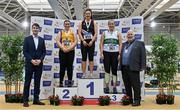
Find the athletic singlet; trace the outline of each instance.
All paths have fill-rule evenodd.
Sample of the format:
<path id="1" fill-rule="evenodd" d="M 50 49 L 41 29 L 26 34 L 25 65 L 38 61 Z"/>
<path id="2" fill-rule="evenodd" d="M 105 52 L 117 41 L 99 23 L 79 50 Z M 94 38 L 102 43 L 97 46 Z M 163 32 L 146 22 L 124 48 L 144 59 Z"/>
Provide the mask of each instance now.
<path id="1" fill-rule="evenodd" d="M 66 33 L 63 29 L 61 32 L 61 41 L 62 45 L 63 45 L 67 48 L 72 45 L 72 43 L 76 40 L 74 38 L 74 34 L 72 30 L 71 29 L 67 32 Z"/>
<path id="2" fill-rule="evenodd" d="M 91 19 L 89 23 L 84 20 L 82 22 L 82 33 L 81 33 L 85 41 L 86 40 L 91 40 L 95 33 L 94 30 L 94 21 L 92 20 Z"/>
<path id="3" fill-rule="evenodd" d="M 119 47 L 118 32 L 117 31 L 113 31 L 112 33 L 109 31 L 105 31 L 104 34 L 105 32 L 104 37 L 104 49 L 103 50 L 107 52 L 118 52 L 119 51 Z"/>

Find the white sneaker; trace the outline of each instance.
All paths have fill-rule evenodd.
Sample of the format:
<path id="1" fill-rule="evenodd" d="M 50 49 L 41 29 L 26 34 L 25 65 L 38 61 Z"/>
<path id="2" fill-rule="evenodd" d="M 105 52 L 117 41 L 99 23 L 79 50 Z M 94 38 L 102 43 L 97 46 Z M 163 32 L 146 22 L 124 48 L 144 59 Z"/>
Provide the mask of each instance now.
<path id="1" fill-rule="evenodd" d="M 93 74 L 91 72 L 89 75 L 89 78 L 93 78 Z"/>
<path id="2" fill-rule="evenodd" d="M 87 77 L 86 73 L 84 73 L 81 78 L 86 78 Z"/>
<path id="3" fill-rule="evenodd" d="M 109 86 L 109 93 L 112 94 L 113 92 L 113 86 Z"/>

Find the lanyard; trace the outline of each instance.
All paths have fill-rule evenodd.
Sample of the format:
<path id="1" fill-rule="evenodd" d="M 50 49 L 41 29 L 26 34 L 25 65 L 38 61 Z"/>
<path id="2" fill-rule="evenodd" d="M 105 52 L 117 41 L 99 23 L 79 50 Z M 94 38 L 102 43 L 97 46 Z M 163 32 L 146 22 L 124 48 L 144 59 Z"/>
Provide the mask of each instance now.
<path id="1" fill-rule="evenodd" d="M 89 31 L 90 23 L 91 25 L 91 19 L 88 23 L 87 21 L 85 22 L 86 24 L 87 31 Z"/>
<path id="2" fill-rule="evenodd" d="M 135 40 L 134 40 L 128 44 L 129 45 L 125 47 L 126 51 L 128 49 Z"/>

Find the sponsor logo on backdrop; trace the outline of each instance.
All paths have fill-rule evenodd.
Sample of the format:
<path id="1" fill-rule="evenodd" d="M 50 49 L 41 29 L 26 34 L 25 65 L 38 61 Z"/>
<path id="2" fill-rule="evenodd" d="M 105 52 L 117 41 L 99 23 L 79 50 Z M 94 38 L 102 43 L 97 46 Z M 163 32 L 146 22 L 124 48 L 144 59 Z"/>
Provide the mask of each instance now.
<path id="1" fill-rule="evenodd" d="M 55 50 L 54 53 L 54 57 L 59 57 L 59 50 Z"/>
<path id="2" fill-rule="evenodd" d="M 51 82 L 53 81 L 43 81 L 43 86 L 51 86 Z"/>
<path id="3" fill-rule="evenodd" d="M 76 73 L 76 78 L 81 78 L 83 75 L 83 73 Z"/>
<path id="4" fill-rule="evenodd" d="M 54 21 L 50 20 L 44 19 L 44 25 L 50 25 L 51 26 L 53 22 Z"/>
<path id="5" fill-rule="evenodd" d="M 79 42 L 76 47 L 77 49 L 81 49 L 81 44 Z"/>
<path id="6" fill-rule="evenodd" d="M 122 28 L 122 33 L 127 33 L 128 31 L 129 29 L 130 31 L 130 27 L 125 27 L 127 28 Z"/>
<path id="7" fill-rule="evenodd" d="M 54 43 L 54 48 L 58 48 L 58 47 L 57 43 Z"/>
<path id="8" fill-rule="evenodd" d="M 100 73 L 99 76 L 99 78 L 105 78 L 105 73 Z"/>
<path id="9" fill-rule="evenodd" d="M 121 21 L 115 21 L 115 26 L 119 26 L 120 22 Z"/>
<path id="10" fill-rule="evenodd" d="M 43 79 L 48 79 L 52 78 L 52 74 L 50 73 L 51 74 L 47 73 L 43 73 Z"/>
<path id="11" fill-rule="evenodd" d="M 54 24 L 55 27 L 59 27 L 63 26 L 63 22 L 59 21 L 56 21 L 55 19 Z"/>
<path id="12" fill-rule="evenodd" d="M 59 66 L 55 65 L 53 67 L 54 72 L 55 71 L 59 71 Z"/>
<path id="13" fill-rule="evenodd" d="M 101 34 L 109 29 L 100 29 L 99 32 Z"/>
<path id="14" fill-rule="evenodd" d="M 126 94 L 126 91 L 124 87 L 122 90 L 123 95 L 124 94 Z"/>
<path id="15" fill-rule="evenodd" d="M 71 21 L 70 24 L 71 28 L 72 26 L 73 28 L 75 23 Z"/>
<path id="16" fill-rule="evenodd" d="M 59 58 L 54 58 L 54 63 L 59 63 Z"/>
<path id="17" fill-rule="evenodd" d="M 53 92 L 51 91 L 54 89 L 50 88 L 43 88 L 41 93 L 46 96 L 50 95 L 48 94 Z"/>
<path id="18" fill-rule="evenodd" d="M 135 39 L 140 40 L 142 38 L 142 34 L 135 34 Z"/>
<path id="19" fill-rule="evenodd" d="M 55 80 L 53 84 L 55 87 L 59 86 L 59 80 Z"/>
<path id="20" fill-rule="evenodd" d="M 130 26 L 130 21 L 126 19 L 124 20 L 122 20 L 121 24 L 123 27 L 126 26 Z"/>
<path id="21" fill-rule="evenodd" d="M 42 22 L 42 20 L 38 18 L 34 18 L 36 19 L 33 19 L 32 24 L 36 23 L 41 24 Z"/>
<path id="22" fill-rule="evenodd" d="M 53 58 L 52 57 L 48 57 L 46 56 L 43 62 L 47 64 L 48 63 L 53 63 Z"/>
<path id="23" fill-rule="evenodd" d="M 43 32 L 46 33 L 48 33 L 48 35 L 51 31 L 52 33 L 52 27 L 47 27 L 45 28 L 44 28 Z"/>
<path id="24" fill-rule="evenodd" d="M 77 65 L 79 66 L 76 66 L 76 70 L 79 71 L 81 71 L 81 65 Z"/>
<path id="25" fill-rule="evenodd" d="M 51 56 L 52 54 L 52 50 L 46 50 L 46 54 L 47 56 Z"/>
<path id="26" fill-rule="evenodd" d="M 82 62 L 82 58 L 76 58 L 76 63 L 81 63 Z"/>
<path id="27" fill-rule="evenodd" d="M 108 22 L 107 21 L 105 22 L 97 22 L 99 27 L 102 28 L 108 28 Z"/>
<path id="28" fill-rule="evenodd" d="M 99 60 L 100 64 L 104 63 L 103 62 L 103 59 L 101 57 Z"/>
<path id="29" fill-rule="evenodd" d="M 46 71 L 51 71 L 52 67 L 52 65 L 43 65 L 43 70 Z"/>
<path id="30" fill-rule="evenodd" d="M 132 19 L 132 23 L 133 25 L 137 24 L 141 24 L 142 19 L 138 18 L 134 19 Z"/>
<path id="31" fill-rule="evenodd" d="M 50 35 L 44 34 L 44 40 L 52 40 L 52 35 Z"/>
<path id="32" fill-rule="evenodd" d="M 142 28 L 138 26 L 134 27 L 132 27 L 132 30 L 136 33 L 137 32 L 141 32 L 142 30 Z"/>
<path id="33" fill-rule="evenodd" d="M 44 41 L 46 42 L 45 43 L 46 49 L 52 49 L 53 48 L 53 44 L 49 42 Z"/>
<path id="34" fill-rule="evenodd" d="M 40 27 L 39 30 L 39 32 L 42 32 L 42 27 Z"/>
<path id="35" fill-rule="evenodd" d="M 100 71 L 104 71 L 104 65 L 100 65 L 99 68 Z"/>
<path id="36" fill-rule="evenodd" d="M 55 34 L 58 34 L 59 32 L 59 31 L 63 30 L 59 28 L 55 28 L 54 31 Z"/>
<path id="37" fill-rule="evenodd" d="M 60 74 L 58 73 L 54 73 L 54 78 L 59 78 L 60 76 Z"/>
<path id="38" fill-rule="evenodd" d="M 80 57 L 81 56 L 81 52 L 79 51 L 77 52 L 76 53 L 76 57 Z"/>
<path id="39" fill-rule="evenodd" d="M 94 54 L 94 56 L 97 56 L 97 51 L 95 51 Z"/>

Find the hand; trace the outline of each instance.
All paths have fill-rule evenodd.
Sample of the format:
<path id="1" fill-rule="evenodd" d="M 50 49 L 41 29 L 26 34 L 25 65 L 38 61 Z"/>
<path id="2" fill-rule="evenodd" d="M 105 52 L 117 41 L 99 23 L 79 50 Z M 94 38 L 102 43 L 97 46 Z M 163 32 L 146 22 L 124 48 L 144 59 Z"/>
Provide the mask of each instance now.
<path id="1" fill-rule="evenodd" d="M 84 42 L 83 40 L 83 45 L 86 46 L 88 45 L 85 40 Z"/>
<path id="2" fill-rule="evenodd" d="M 103 59 L 104 59 L 104 57 L 103 53 L 100 53 L 100 58 Z"/>
<path id="3" fill-rule="evenodd" d="M 66 49 L 67 51 L 65 52 L 70 52 L 72 49 L 70 47 Z"/>
<path id="4" fill-rule="evenodd" d="M 36 60 L 33 60 L 32 58 L 31 62 L 33 65 L 37 65 Z"/>
<path id="5" fill-rule="evenodd" d="M 35 60 L 37 65 L 40 65 L 41 61 L 42 60 Z"/>
<path id="6" fill-rule="evenodd" d="M 56 38 L 53 39 L 57 42 L 59 41 L 59 40 L 57 36 Z"/>
<path id="7" fill-rule="evenodd" d="M 64 47 L 61 48 L 64 53 L 67 53 L 68 51 L 68 49 Z"/>
<path id="8" fill-rule="evenodd" d="M 90 48 L 92 46 L 93 42 L 94 41 L 90 41 L 88 45 Z"/>
<path id="9" fill-rule="evenodd" d="M 118 57 L 118 61 L 120 61 L 121 55 L 119 53 Z"/>

